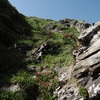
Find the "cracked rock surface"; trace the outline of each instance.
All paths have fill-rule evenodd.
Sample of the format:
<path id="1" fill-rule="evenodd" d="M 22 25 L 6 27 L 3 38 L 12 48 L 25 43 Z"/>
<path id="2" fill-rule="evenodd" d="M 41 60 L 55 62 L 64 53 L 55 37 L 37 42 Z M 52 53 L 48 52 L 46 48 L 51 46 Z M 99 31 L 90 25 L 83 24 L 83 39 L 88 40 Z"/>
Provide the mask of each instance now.
<path id="1" fill-rule="evenodd" d="M 79 50 L 76 52 L 75 51 L 74 54 L 76 61 L 75 65 L 64 70 L 59 76 L 60 79 L 59 79 L 62 84 L 63 82 L 62 80 L 66 79 L 65 83 L 57 88 L 54 93 L 55 94 L 58 96 L 58 100 L 84 100 L 84 98 L 80 96 L 79 92 L 80 86 L 84 87 L 84 89 L 86 89 L 88 93 L 88 97 L 87 100 L 91 100 L 89 99 L 95 100 L 99 100 L 100 98 L 100 22 L 98 22 L 81 32 L 79 37 L 77 38 L 82 41 L 82 44 L 78 45 L 82 47 L 80 49 L 86 47 L 80 54 L 80 50 Z"/>

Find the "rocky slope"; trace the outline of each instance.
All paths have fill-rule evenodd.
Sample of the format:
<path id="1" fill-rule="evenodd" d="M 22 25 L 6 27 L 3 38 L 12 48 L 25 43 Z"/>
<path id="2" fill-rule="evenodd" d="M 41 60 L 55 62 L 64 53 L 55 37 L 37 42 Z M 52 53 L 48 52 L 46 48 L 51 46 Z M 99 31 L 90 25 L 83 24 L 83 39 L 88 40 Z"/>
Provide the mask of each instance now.
<path id="1" fill-rule="evenodd" d="M 100 22 L 99 22 L 95 23 L 95 24 L 84 31 L 82 32 L 78 38 L 82 41 L 83 45 L 82 45 L 83 47 L 86 46 L 88 47 L 84 50 L 83 51 L 82 53 L 78 55 L 76 61 L 77 59 L 76 66 L 75 64 L 74 69 L 73 76 L 77 78 L 79 83 L 83 85 L 87 90 L 89 94 L 90 99 L 91 98 L 95 98 L 99 96 L 100 96 L 99 91 L 100 93 L 100 65 L 99 67 L 100 61 L 100 54 L 99 56 L 100 50 Z"/>
<path id="2" fill-rule="evenodd" d="M 45 19 L 34 17 L 27 17 L 21 14 L 13 7 L 11 5 L 7 0 L 0 0 L 0 13 L 1 11 L 0 18 L 0 100 L 15 100 L 16 98 L 20 100 L 57 100 L 55 99 L 62 100 L 82 100 L 84 96 L 85 99 L 91 98 L 93 99 L 99 97 L 99 90 L 100 86 L 99 81 L 100 80 L 99 73 L 100 68 L 99 67 L 99 48 L 100 22 L 96 23 L 92 26 L 85 21 L 81 21 L 70 19 L 66 19 L 58 21 L 54 21 L 50 19 Z M 81 32 L 80 36 L 78 38 L 80 43 L 81 44 L 77 45 L 77 35 Z M 73 57 L 72 52 L 74 53 L 75 61 Z M 55 90 L 56 86 L 58 88 Z M 76 50 L 72 50 L 76 48 Z M 58 74 L 58 79 L 57 77 Z M 54 91 L 54 96 L 53 94 Z"/>
<path id="3" fill-rule="evenodd" d="M 76 51 L 75 49 L 73 54 L 77 56 L 75 56 L 76 62 L 75 60 L 75 65 L 67 69 L 65 73 L 62 72 L 60 75 L 60 79 L 59 81 L 64 85 L 55 90 L 55 94 L 59 95 L 58 96 L 58 100 L 99 100 L 100 98 L 100 22 L 98 22 L 88 28 L 82 32 L 80 34 L 78 38 L 80 42 Z M 71 75 L 69 78 L 69 71 L 71 68 Z"/>

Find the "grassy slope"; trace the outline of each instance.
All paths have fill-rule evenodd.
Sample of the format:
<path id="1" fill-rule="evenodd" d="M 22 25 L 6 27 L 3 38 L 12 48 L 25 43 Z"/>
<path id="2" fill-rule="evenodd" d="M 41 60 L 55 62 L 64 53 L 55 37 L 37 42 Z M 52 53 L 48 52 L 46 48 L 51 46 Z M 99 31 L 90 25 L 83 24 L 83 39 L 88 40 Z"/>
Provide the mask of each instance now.
<path id="1" fill-rule="evenodd" d="M 7 0 L 1 0 L 0 3 L 0 13 L 1 11 L 0 18 L 0 81 L 0 86 L 2 86 L 5 84 L 14 84 L 18 83 L 22 85 L 23 87 L 21 91 L 17 93 L 12 93 L 1 91 L 0 94 L 0 99 L 3 100 L 7 100 L 9 97 L 11 100 L 15 100 L 15 98 L 17 98 L 21 100 L 23 100 L 26 98 L 29 100 L 30 100 L 37 96 L 38 93 L 37 89 L 33 89 L 35 88 L 33 87 L 37 87 L 37 80 L 35 79 L 33 79 L 33 75 L 32 74 L 27 72 L 26 70 L 26 66 L 28 65 L 41 66 L 48 66 L 51 68 L 53 68 L 55 66 L 59 66 L 66 67 L 72 64 L 74 60 L 72 55 L 72 51 L 75 47 L 75 41 L 69 38 L 64 37 L 64 35 L 63 34 L 59 34 L 59 31 L 47 30 L 46 31 L 46 27 L 49 25 L 52 25 L 58 29 L 58 30 L 62 30 L 63 32 L 64 34 L 71 33 L 77 33 L 76 29 L 74 28 L 65 27 L 57 22 L 57 21 L 41 19 L 36 17 L 31 17 L 31 18 L 21 15 L 15 8 L 11 6 Z M 25 61 L 26 58 L 24 56 L 20 58 L 21 57 L 17 57 L 17 56 L 27 52 L 39 46 L 42 42 L 46 40 L 47 39 L 49 40 L 47 44 L 50 46 L 50 47 L 47 52 L 46 52 L 43 54 L 41 62 L 37 63 L 33 62 L 29 62 L 31 63 Z M 50 75 L 50 77 L 48 77 L 43 74 L 39 79 L 43 82 L 48 82 L 50 78 L 53 80 L 49 81 L 53 83 L 53 85 L 47 89 L 47 87 L 42 87 L 40 86 L 38 87 L 40 92 L 41 93 L 39 97 L 40 99 L 38 100 L 46 99 L 46 95 L 48 97 L 49 95 L 49 99 L 47 100 L 52 100 L 52 92 L 56 85 L 55 81 L 51 78 L 53 77 L 54 79 L 55 74 Z M 22 45 L 26 47 L 32 47 L 32 49 L 23 51 L 19 51 L 19 49 L 14 49 L 14 44 L 17 44 Z M 41 91 L 48 91 L 48 94 L 42 94 Z M 36 95 L 34 92 L 31 92 L 35 90 L 37 93 Z M 64 27 L 63 31 L 62 29 Z M 3 80 L 2 78 L 3 76 Z"/>
<path id="2" fill-rule="evenodd" d="M 59 31 L 52 31 L 55 29 L 51 30 L 46 30 L 46 27 L 49 25 L 55 26 L 57 30 L 61 30 L 64 26 L 65 25 L 59 24 L 59 22 L 48 19 L 48 20 L 43 19 L 35 17 L 30 17 L 32 18 L 27 18 L 28 23 L 35 29 L 33 31 L 32 29 L 33 38 L 36 40 L 35 43 L 29 40 L 31 44 L 34 44 L 34 46 L 38 46 L 39 45 L 44 41 L 47 39 L 49 39 L 50 42 L 52 47 L 50 48 L 55 49 L 54 52 L 57 49 L 59 50 L 59 52 L 57 55 L 56 53 L 52 55 L 53 54 L 48 53 L 45 55 L 44 56 L 40 64 L 39 62 L 39 65 L 45 66 L 49 66 L 53 67 L 56 63 L 57 66 L 67 66 L 71 65 L 73 61 L 72 52 L 75 47 L 75 41 L 72 39 L 64 37 L 64 34 L 71 34 L 69 33 L 76 35 L 74 36 L 78 35 L 75 33 L 78 33 L 76 29 L 74 27 L 70 28 L 71 27 L 66 27 L 62 30 L 63 34 L 59 33 Z M 53 48 L 53 47 L 57 45 L 58 48 Z M 28 40 L 27 42 L 29 43 Z M 33 63 L 34 65 L 34 62 Z"/>

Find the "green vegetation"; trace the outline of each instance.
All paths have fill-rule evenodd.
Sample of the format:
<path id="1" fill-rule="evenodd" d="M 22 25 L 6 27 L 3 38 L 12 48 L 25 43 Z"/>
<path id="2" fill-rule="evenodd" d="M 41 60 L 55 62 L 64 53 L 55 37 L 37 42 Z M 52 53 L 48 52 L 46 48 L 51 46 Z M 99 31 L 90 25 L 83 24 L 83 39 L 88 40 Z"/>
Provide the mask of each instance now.
<path id="1" fill-rule="evenodd" d="M 88 95 L 89 97 L 88 92 L 85 88 L 81 87 L 79 91 L 80 95 L 85 99 L 83 100 L 88 100 L 89 99 Z"/>
<path id="2" fill-rule="evenodd" d="M 37 81 L 37 82 L 39 86 L 40 95 L 39 95 L 38 99 L 41 100 L 48 100 L 46 99 L 51 100 L 55 100 L 55 99 L 52 94 L 54 93 L 52 92 L 56 89 L 57 85 L 57 78 L 55 77 L 57 74 L 58 73 L 51 71 L 46 72 L 41 74 L 39 74 Z"/>
<path id="3" fill-rule="evenodd" d="M 25 100 L 25 96 L 27 95 L 23 94 L 23 92 L 22 91 L 14 92 L 16 93 L 5 91 L 1 92 L 0 90 L 0 100 Z"/>
<path id="4" fill-rule="evenodd" d="M 61 24 L 59 22 L 48 19 L 43 19 L 35 17 L 26 17 L 18 12 L 14 7 L 12 7 L 10 3 L 6 0 L 1 0 L 0 3 L 0 13 L 1 11 L 0 18 L 0 88 L 5 85 L 19 84 L 21 86 L 21 90 L 15 93 L 7 91 L 1 91 L 0 89 L 0 100 L 36 100 L 34 99 L 43 100 L 56 100 L 53 96 L 53 92 L 54 90 L 57 86 L 57 72 L 56 72 L 52 69 L 57 66 L 66 67 L 72 65 L 74 61 L 72 54 L 73 49 L 76 47 L 77 31 L 74 27 L 68 27 Z M 46 47 L 43 49 L 41 58 L 39 62 L 35 62 L 34 60 L 30 61 L 26 61 L 27 55 L 26 57 L 27 52 L 33 51 L 40 46 L 42 42 L 46 42 Z M 29 65 L 36 66 L 36 67 L 40 66 L 44 67 L 48 66 L 48 69 L 52 71 L 48 71 L 41 73 L 43 72 L 28 72 L 27 70 L 27 66 Z M 67 34 L 73 34 L 74 37 L 68 37 L 64 36 Z"/>

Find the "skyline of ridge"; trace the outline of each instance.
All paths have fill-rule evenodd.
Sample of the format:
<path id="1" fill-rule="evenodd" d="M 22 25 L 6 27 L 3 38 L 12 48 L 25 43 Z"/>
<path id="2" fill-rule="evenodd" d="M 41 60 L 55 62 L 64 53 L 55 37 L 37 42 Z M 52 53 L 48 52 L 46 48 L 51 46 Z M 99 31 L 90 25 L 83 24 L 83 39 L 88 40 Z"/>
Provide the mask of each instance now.
<path id="1" fill-rule="evenodd" d="M 92 23 L 96 22 L 100 20 L 100 13 L 99 15 L 100 6 L 99 8 L 100 1 L 98 0 L 92 1 L 90 0 L 86 1 L 88 0 L 81 1 L 83 0 L 78 0 L 73 2 L 73 0 L 63 0 L 63 3 L 61 0 L 57 1 L 59 0 L 41 0 L 43 1 L 39 0 L 32 0 L 28 1 L 26 0 L 22 1 L 18 0 L 9 0 L 10 3 L 21 13 L 27 16 L 35 16 L 37 17 L 46 19 L 59 20 L 67 18 L 79 20 L 85 20 L 87 22 Z"/>

